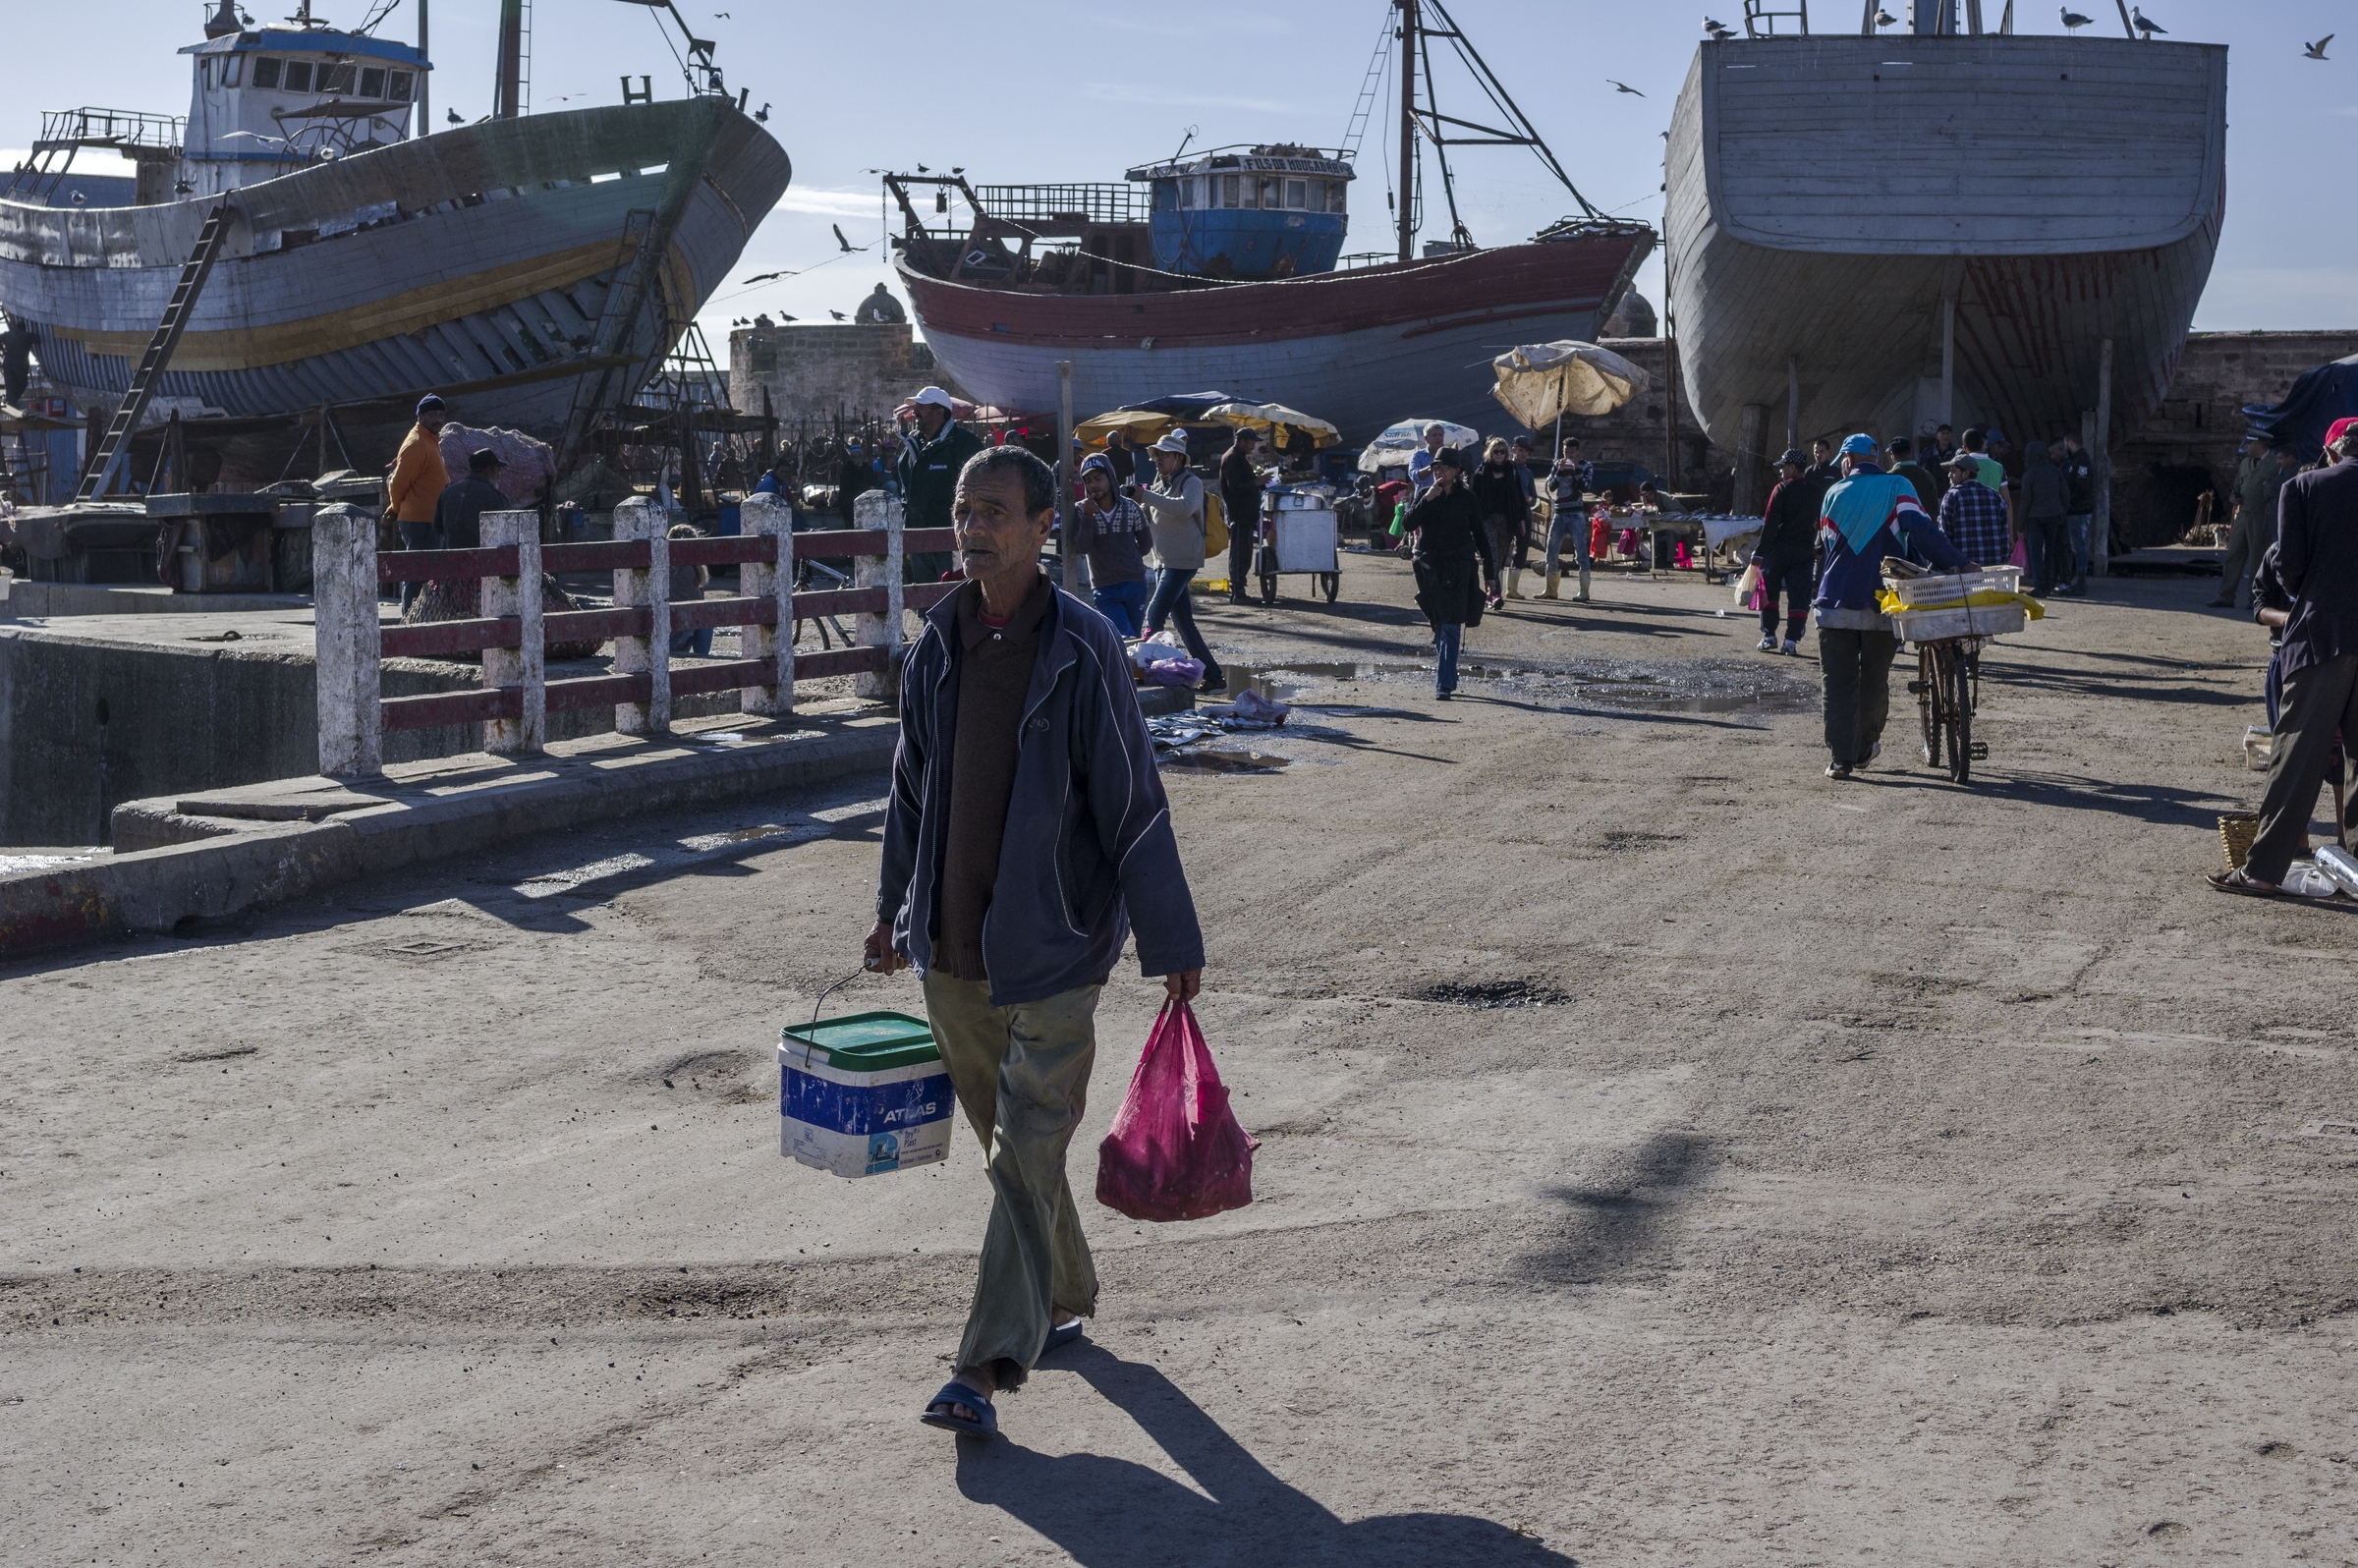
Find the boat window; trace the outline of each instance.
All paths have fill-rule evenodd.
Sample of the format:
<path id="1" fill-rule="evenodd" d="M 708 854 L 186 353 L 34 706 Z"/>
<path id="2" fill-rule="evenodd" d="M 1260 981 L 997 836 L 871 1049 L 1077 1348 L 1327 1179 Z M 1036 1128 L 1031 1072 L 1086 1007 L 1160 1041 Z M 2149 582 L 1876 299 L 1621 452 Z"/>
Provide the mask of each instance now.
<path id="1" fill-rule="evenodd" d="M 1281 183 L 1278 179 L 1271 177 L 1263 177 L 1259 180 L 1260 196 L 1259 205 L 1264 209 L 1279 209 L 1282 203 L 1280 189 Z"/>
<path id="2" fill-rule="evenodd" d="M 411 100 L 412 73 L 395 71 L 389 74 L 387 82 L 387 96 L 389 100 L 397 102 L 407 102 Z"/>
<path id="3" fill-rule="evenodd" d="M 354 90 L 356 67 L 349 64 L 324 66 L 320 67 L 318 90 L 323 92 L 349 94 Z"/>
<path id="4" fill-rule="evenodd" d="M 1187 210 L 1195 205 L 1194 196 L 1196 182 L 1192 179 L 1184 178 L 1177 181 L 1178 206 L 1181 210 Z"/>
<path id="5" fill-rule="evenodd" d="M 232 87 L 240 85 L 243 71 L 243 55 L 231 54 L 221 58 L 221 81 L 223 85 Z"/>
<path id="6" fill-rule="evenodd" d="M 1326 206 L 1327 212 L 1340 213 L 1346 210 L 1347 182 L 1337 181 L 1329 183 Z"/>
<path id="7" fill-rule="evenodd" d="M 359 91 L 362 97 L 371 100 L 382 99 L 386 74 L 382 69 L 365 69 L 360 74 Z"/>
<path id="8" fill-rule="evenodd" d="M 1221 205 L 1228 208 L 1235 208 L 1239 206 L 1239 177 L 1234 175 L 1225 175 L 1220 177 L 1222 196 Z"/>
<path id="9" fill-rule="evenodd" d="M 312 69 L 309 62 L 298 60 L 285 61 L 283 83 L 286 90 L 302 92 L 310 90 Z"/>
<path id="10" fill-rule="evenodd" d="M 209 57 L 200 59 L 199 81 L 202 88 L 209 89 L 213 84 L 213 61 Z"/>
<path id="11" fill-rule="evenodd" d="M 1285 205 L 1290 210 L 1303 210 L 1307 205 L 1307 182 L 1300 180 L 1287 180 L 1285 184 Z"/>
<path id="12" fill-rule="evenodd" d="M 280 84 L 282 62 L 274 57 L 257 57 L 254 63 L 253 84 L 258 88 L 275 88 Z"/>

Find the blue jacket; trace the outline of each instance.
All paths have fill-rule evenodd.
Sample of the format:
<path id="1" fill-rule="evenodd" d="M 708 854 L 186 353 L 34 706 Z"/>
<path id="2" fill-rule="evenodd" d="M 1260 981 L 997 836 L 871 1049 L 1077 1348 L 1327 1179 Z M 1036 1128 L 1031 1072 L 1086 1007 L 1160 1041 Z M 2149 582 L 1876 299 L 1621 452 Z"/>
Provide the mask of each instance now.
<path id="1" fill-rule="evenodd" d="M 1203 967 L 1203 940 L 1171 827 L 1169 812 L 1120 636 L 1095 609 L 1058 589 L 1040 627 L 1039 656 L 1024 704 L 1015 782 L 982 944 L 994 1006 L 1013 1006 L 1103 980 L 1134 927 L 1143 975 L 1161 976 Z M 877 920 L 892 924 L 895 948 L 923 974 L 929 967 L 947 825 L 960 651 L 954 595 L 927 612 L 924 631 L 908 649 L 901 672 L 901 729 L 884 827 Z"/>
<path id="2" fill-rule="evenodd" d="M 1819 588 L 1813 603 L 1821 628 L 1890 631 L 1892 627 L 1878 605 L 1882 558 L 1893 553 L 1947 572 L 1961 571 L 1970 563 L 1922 509 L 1911 486 L 1903 479 L 1889 488 L 1888 511 L 1880 528 L 1855 551 L 1831 521 L 1833 512 L 1843 501 L 1850 479 L 1829 488 L 1821 503 Z"/>

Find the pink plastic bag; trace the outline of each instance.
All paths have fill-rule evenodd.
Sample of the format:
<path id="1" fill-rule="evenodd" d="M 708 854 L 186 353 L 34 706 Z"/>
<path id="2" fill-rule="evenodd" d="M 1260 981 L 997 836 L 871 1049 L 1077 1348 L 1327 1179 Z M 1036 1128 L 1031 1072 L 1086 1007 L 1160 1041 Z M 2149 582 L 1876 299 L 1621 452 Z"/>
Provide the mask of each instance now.
<path id="1" fill-rule="evenodd" d="M 2009 564 L 2020 569 L 2028 570 L 2027 541 L 2018 536 L 2014 541 Z"/>
<path id="2" fill-rule="evenodd" d="M 1197 1219 L 1250 1204 L 1252 1155 L 1259 1145 L 1237 1122 L 1200 1028 L 1186 1003 L 1166 1002 L 1146 1044 L 1126 1096 L 1101 1147 L 1096 1195 L 1100 1203 L 1131 1218 L 1158 1221 Z"/>

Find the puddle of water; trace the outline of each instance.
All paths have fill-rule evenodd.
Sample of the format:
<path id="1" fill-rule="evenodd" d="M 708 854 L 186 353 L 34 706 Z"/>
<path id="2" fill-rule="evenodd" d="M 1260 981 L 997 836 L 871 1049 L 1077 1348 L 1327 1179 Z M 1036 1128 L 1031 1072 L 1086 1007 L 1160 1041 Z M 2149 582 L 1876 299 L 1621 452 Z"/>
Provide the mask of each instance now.
<path id="1" fill-rule="evenodd" d="M 0 874 L 41 869 L 45 868 L 82 862 L 93 858 L 88 856 L 67 855 L 14 855 L 0 854 Z"/>
<path id="2" fill-rule="evenodd" d="M 1201 750 L 1180 754 L 1166 758 L 1162 764 L 1163 771 L 1209 774 L 1227 773 L 1265 773 L 1278 771 L 1290 765 L 1291 758 L 1276 755 L 1254 752 Z"/>
<path id="3" fill-rule="evenodd" d="M 1291 699 L 1313 682 L 1360 680 L 1389 675 L 1431 674 L 1432 665 L 1409 662 L 1292 662 L 1266 665 L 1226 665 L 1229 697 L 1249 688 L 1264 698 L 1280 700 Z"/>

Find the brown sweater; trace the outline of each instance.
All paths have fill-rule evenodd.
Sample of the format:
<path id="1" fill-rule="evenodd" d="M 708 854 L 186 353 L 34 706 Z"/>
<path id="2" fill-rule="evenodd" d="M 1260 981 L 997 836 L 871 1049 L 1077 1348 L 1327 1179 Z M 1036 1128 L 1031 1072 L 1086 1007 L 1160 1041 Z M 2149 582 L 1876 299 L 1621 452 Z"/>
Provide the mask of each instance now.
<path id="1" fill-rule="evenodd" d="M 968 583 L 956 592 L 960 650 L 954 733 L 950 757 L 950 798 L 933 965 L 956 979 L 983 981 L 982 930 L 996 877 L 1018 756 L 1023 708 L 1037 659 L 1040 623 L 1051 601 L 1051 588 L 1041 576 L 1003 630 L 984 625 L 980 586 Z"/>

